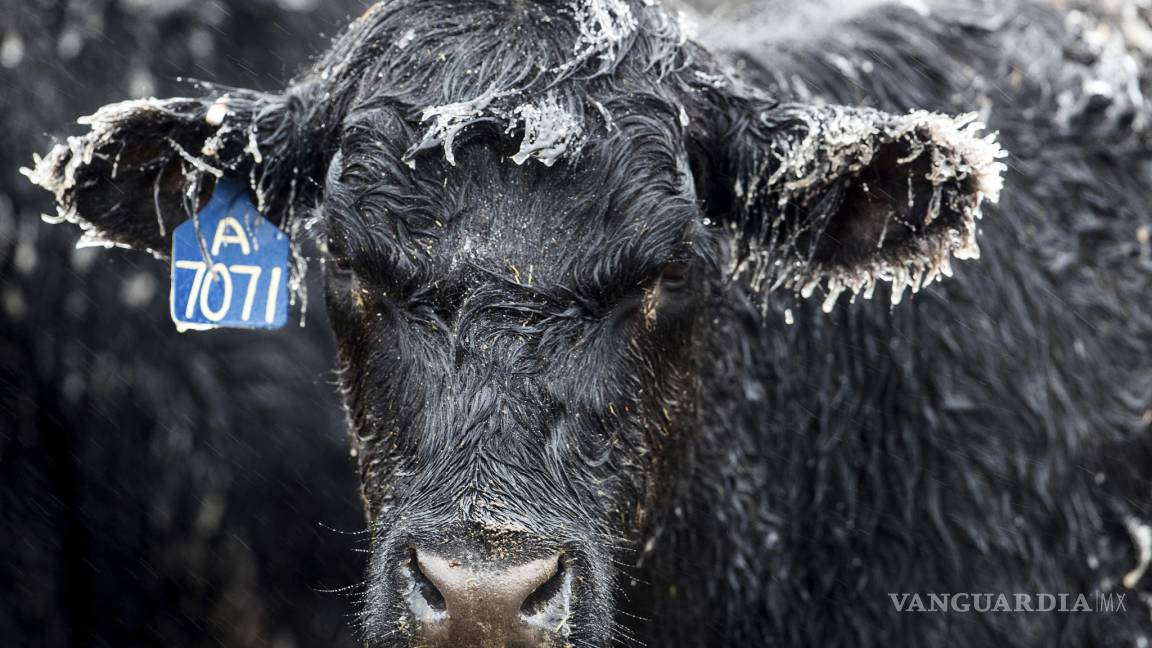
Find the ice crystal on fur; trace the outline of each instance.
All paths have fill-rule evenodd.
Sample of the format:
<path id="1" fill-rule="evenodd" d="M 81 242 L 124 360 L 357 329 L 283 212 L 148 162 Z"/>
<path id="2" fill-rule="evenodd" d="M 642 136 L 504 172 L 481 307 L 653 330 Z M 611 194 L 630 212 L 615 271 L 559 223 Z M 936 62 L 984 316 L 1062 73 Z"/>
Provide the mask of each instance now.
<path id="1" fill-rule="evenodd" d="M 636 18 L 626 0 L 579 0 L 569 7 L 574 15 L 580 30 L 578 41 L 575 45 L 575 58 L 561 67 L 561 71 L 568 71 L 599 55 L 605 67 L 611 67 L 615 62 L 621 42 L 632 36 L 637 29 L 638 25 Z"/>
<path id="2" fill-rule="evenodd" d="M 954 117 L 921 111 L 900 116 L 884 115 L 871 110 L 830 106 L 817 108 L 785 106 L 763 115 L 764 124 L 781 134 L 771 158 L 763 161 L 764 175 L 749 178 L 747 187 L 738 189 L 748 205 L 769 195 L 782 215 L 771 226 L 755 272 L 754 282 L 782 285 L 808 298 L 818 285 L 825 284 L 824 311 L 830 311 L 841 293 L 848 291 L 870 298 L 878 281 L 892 282 L 892 304 L 900 303 L 906 288 L 915 293 L 923 286 L 951 273 L 950 258 L 977 259 L 976 226 L 984 202 L 996 202 L 1001 191 L 1004 154 L 992 135 L 981 135 L 982 126 L 973 115 Z M 873 257 L 848 265 L 818 260 L 799 248 L 801 235 L 808 233 L 787 223 L 789 210 L 796 208 L 826 222 L 839 202 L 827 200 L 830 185 L 854 178 L 886 147 L 901 146 L 900 165 L 910 165 L 924 157 L 929 161 L 926 175 L 909 177 L 908 201 L 915 195 L 910 183 L 927 182 L 931 192 L 920 221 L 911 224 L 925 233 L 899 245 L 889 245 L 882 230 Z"/>
<path id="3" fill-rule="evenodd" d="M 562 156 L 578 147 L 582 137 L 582 127 L 577 116 L 562 106 L 554 94 L 550 94 L 543 100 L 537 103 L 525 104 L 516 108 L 515 115 L 522 121 L 524 134 L 521 147 L 513 159 L 517 164 L 522 164 L 531 157 L 537 158 L 546 166 L 551 166 Z"/>

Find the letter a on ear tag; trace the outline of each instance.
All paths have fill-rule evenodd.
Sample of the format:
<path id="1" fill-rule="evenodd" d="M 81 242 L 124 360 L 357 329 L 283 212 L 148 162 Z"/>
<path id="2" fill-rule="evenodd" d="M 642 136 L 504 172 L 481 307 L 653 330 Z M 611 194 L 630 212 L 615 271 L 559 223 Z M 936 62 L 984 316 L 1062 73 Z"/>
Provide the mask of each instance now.
<path id="1" fill-rule="evenodd" d="M 207 205 L 193 218 L 176 228 L 173 238 L 171 296 L 171 315 L 179 330 L 200 330 L 225 327 L 234 328 L 281 328 L 286 323 L 288 311 L 287 289 L 289 241 L 283 232 L 260 214 L 250 199 L 247 185 L 233 180 L 219 179 Z"/>

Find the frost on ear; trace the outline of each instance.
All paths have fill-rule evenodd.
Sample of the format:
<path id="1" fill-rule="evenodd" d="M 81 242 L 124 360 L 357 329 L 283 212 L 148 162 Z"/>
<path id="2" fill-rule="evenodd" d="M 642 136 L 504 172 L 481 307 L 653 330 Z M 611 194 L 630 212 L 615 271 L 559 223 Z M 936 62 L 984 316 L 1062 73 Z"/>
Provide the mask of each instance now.
<path id="1" fill-rule="evenodd" d="M 32 168 L 21 170 L 32 182 L 54 194 L 58 215 L 54 220 L 77 223 L 85 232 L 81 244 L 117 245 L 149 250 L 159 256 L 167 256 L 173 229 L 196 212 L 209 195 L 215 179 L 226 175 L 248 178 L 264 212 L 274 197 L 295 192 L 296 156 L 292 154 L 295 126 L 288 110 L 291 100 L 282 96 L 239 90 L 203 99 L 148 99 L 111 104 L 78 121 L 89 131 L 56 144 L 43 158 L 37 156 Z"/>
<path id="2" fill-rule="evenodd" d="M 870 298 L 878 281 L 892 282 L 892 303 L 899 303 L 906 288 L 913 292 L 951 272 L 951 258 L 977 258 L 976 228 L 984 201 L 996 202 L 1002 186 L 1004 152 L 973 115 L 956 117 L 920 111 L 898 116 L 870 109 L 833 106 L 783 105 L 761 114 L 754 130 L 764 134 L 758 145 L 742 145 L 735 175 L 737 210 L 744 218 L 740 225 L 751 247 L 741 269 L 750 273 L 755 289 L 789 288 L 808 298 L 822 284 L 825 290 L 824 311 L 830 311 L 844 290 Z"/>

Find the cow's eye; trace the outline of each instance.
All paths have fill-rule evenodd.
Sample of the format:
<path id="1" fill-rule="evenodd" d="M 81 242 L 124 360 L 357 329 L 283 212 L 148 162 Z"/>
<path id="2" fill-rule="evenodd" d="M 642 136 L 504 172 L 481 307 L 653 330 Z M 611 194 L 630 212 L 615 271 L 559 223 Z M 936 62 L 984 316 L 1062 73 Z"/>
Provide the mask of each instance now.
<path id="1" fill-rule="evenodd" d="M 329 266 L 335 276 L 344 278 L 352 276 L 353 270 L 351 258 L 346 255 L 334 255 L 329 260 Z"/>
<path id="2" fill-rule="evenodd" d="M 661 272 L 659 285 L 661 289 L 673 292 L 681 290 L 687 287 L 690 281 L 692 268 L 690 263 L 686 261 L 674 261 L 664 266 Z"/>

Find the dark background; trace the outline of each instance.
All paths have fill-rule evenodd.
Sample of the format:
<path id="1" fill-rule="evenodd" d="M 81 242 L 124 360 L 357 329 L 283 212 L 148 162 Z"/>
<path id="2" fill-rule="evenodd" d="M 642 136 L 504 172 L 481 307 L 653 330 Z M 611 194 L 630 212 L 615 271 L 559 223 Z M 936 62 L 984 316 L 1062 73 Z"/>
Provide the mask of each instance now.
<path id="1" fill-rule="evenodd" d="M 49 195 L 30 185 L 17 171 L 51 146 L 52 136 L 81 132 L 74 120 L 107 103 L 135 97 L 192 94 L 179 75 L 269 90 L 281 88 L 349 19 L 364 10 L 360 1 L 278 0 L 0 0 L 0 646 L 314 646 L 354 644 L 353 596 L 325 591 L 358 584 L 364 557 L 355 551 L 364 523 L 330 371 L 331 357 L 318 290 L 308 311 L 309 326 L 276 333 L 217 332 L 179 335 L 167 317 L 167 266 L 140 252 L 74 248 L 77 228 L 47 226 L 38 215 L 54 212 Z"/>

